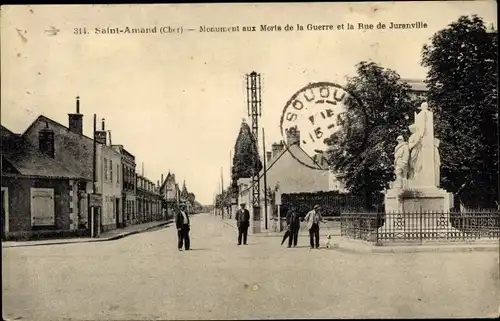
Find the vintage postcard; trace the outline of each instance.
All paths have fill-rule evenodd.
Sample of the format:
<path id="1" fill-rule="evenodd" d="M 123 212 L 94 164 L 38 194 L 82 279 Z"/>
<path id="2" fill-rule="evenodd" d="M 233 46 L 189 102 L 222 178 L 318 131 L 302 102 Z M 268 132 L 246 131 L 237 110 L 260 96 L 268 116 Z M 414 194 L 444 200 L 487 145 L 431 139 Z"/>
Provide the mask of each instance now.
<path id="1" fill-rule="evenodd" d="M 500 219 L 498 199 L 498 34 L 496 1 L 473 1 L 193 4 L 66 5 L 10 5 L 1 7 L 1 123 L 2 299 L 3 320 L 165 320 L 393 318 L 498 317 L 500 313 Z"/>

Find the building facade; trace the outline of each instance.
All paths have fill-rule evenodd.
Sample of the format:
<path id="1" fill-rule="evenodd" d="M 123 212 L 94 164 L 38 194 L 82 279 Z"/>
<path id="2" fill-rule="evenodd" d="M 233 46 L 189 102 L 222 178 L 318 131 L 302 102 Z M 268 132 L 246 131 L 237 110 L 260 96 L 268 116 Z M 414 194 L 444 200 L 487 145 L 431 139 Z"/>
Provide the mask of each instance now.
<path id="1" fill-rule="evenodd" d="M 113 145 L 114 150 L 121 154 L 121 159 L 122 165 L 121 169 L 122 189 L 122 211 L 121 215 L 123 218 L 120 225 L 124 227 L 128 225 L 135 224 L 138 222 L 136 215 L 137 211 L 136 194 L 136 165 L 135 156 L 129 152 L 121 145 Z"/>
<path id="2" fill-rule="evenodd" d="M 86 187 L 87 179 L 71 171 L 54 161 L 54 146 L 50 144 L 50 137 L 53 133 L 47 129 L 41 132 L 41 142 L 40 147 L 36 147 L 28 142 L 21 135 L 15 134 L 1 125 L 1 172 L 2 233 L 3 238 L 29 237 L 35 233 L 54 236 L 60 231 L 77 231 L 82 218 L 87 216 L 86 200 L 85 191 L 81 194 L 81 189 Z"/>
<path id="3" fill-rule="evenodd" d="M 138 221 L 141 223 L 156 221 L 163 219 L 162 214 L 162 205 L 160 192 L 158 186 L 148 179 L 141 175 L 137 174 L 136 178 L 137 182 L 136 196 L 137 200 L 138 208 Z"/>
<path id="4" fill-rule="evenodd" d="M 69 114 L 69 126 L 67 127 L 49 118 L 42 115 L 35 120 L 22 135 L 29 143 L 37 147 L 44 145 L 52 145 L 54 150 L 54 160 L 66 168 L 87 180 L 85 186 L 79 186 L 79 196 L 84 197 L 93 192 L 93 185 L 94 175 L 93 166 L 95 157 L 96 171 L 95 192 L 102 193 L 101 218 L 101 230 L 105 231 L 116 227 L 119 220 L 117 214 L 120 210 L 122 189 L 120 176 L 121 170 L 121 155 L 112 149 L 109 144 L 106 136 L 103 144 L 97 144 L 95 156 L 93 152 L 93 139 L 83 134 L 83 116 L 80 112 L 80 102 L 77 98 L 75 114 Z M 82 215 L 80 225 L 90 229 L 88 216 Z M 48 130 L 52 131 L 52 136 L 42 136 L 43 130 Z M 105 131 L 104 122 L 100 131 Z"/>
<path id="5" fill-rule="evenodd" d="M 175 174 L 168 172 L 168 173 L 164 181 L 162 176 L 162 182 L 160 186 L 160 193 L 166 208 L 166 215 L 169 217 L 173 217 L 174 213 L 173 210 L 173 206 L 180 203 L 180 190 L 178 185 L 176 181 Z"/>
<path id="6" fill-rule="evenodd" d="M 103 202 L 101 213 L 101 227 L 103 232 L 111 230 L 123 226 L 122 199 L 122 158 L 120 154 L 113 149 L 107 144 L 98 144 L 96 158 L 102 161 L 97 163 L 97 175 L 96 193 L 102 194 Z"/>

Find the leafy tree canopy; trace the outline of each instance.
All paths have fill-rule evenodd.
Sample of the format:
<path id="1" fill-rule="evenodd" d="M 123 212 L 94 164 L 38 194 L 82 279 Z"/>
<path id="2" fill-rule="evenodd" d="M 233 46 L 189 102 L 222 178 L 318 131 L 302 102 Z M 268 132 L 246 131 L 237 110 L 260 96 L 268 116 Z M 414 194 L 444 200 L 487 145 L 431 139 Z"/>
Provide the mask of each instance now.
<path id="1" fill-rule="evenodd" d="M 349 79 L 346 86 L 347 91 L 352 95 L 345 100 L 346 106 L 344 117 L 345 122 L 341 130 L 331 136 L 326 142 L 329 146 L 327 153 L 327 158 L 333 170 L 342 175 L 347 188 L 354 194 L 365 196 L 366 206 L 371 207 L 371 198 L 379 192 L 389 187 L 389 183 L 394 179 L 393 153 L 397 136 L 402 135 L 408 137 L 408 127 L 413 121 L 413 117 L 419 103 L 415 97 L 411 95 L 410 86 L 402 80 L 395 71 L 381 67 L 375 63 L 362 61 L 357 66 L 357 75 Z"/>
<path id="2" fill-rule="evenodd" d="M 233 159 L 232 175 L 232 179 L 236 180 L 240 178 L 248 178 L 252 177 L 253 173 L 259 173 L 263 168 L 258 151 L 258 145 L 255 138 L 252 133 L 250 128 L 245 121 L 241 125 L 240 131 L 236 141 Z"/>
<path id="3" fill-rule="evenodd" d="M 440 138 L 441 174 L 441 186 L 451 192 L 458 193 L 465 204 L 472 207 L 493 207 L 498 196 L 498 130 L 497 81 L 497 33 L 488 33 L 482 19 L 476 16 L 461 16 L 458 20 L 434 34 L 429 43 L 423 46 L 422 55 L 422 66 L 428 67 L 427 82 L 429 88 L 428 97 L 429 104 L 434 112 L 436 138 Z"/>

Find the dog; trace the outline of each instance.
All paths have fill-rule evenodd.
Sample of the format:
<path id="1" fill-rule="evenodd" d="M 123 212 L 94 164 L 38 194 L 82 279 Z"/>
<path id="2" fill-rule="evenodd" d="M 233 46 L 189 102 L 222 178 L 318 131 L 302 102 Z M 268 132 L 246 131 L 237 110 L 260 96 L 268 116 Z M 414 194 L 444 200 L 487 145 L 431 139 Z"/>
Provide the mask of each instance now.
<path id="1" fill-rule="evenodd" d="M 331 240 L 332 242 L 332 238 L 330 234 L 328 234 L 326 244 L 326 248 L 330 248 L 332 247 Z"/>

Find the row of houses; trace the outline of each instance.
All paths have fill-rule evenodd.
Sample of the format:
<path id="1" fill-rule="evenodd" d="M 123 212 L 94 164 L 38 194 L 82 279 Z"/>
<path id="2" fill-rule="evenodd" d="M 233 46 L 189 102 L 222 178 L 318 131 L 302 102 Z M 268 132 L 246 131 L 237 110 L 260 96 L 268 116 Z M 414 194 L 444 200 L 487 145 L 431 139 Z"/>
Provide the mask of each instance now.
<path id="1" fill-rule="evenodd" d="M 14 237 L 18 234 L 28 234 L 43 231 L 89 231 L 92 223 L 102 232 L 135 224 L 168 219 L 160 191 L 160 181 L 154 182 L 143 175 L 137 173 L 135 156 L 122 145 L 112 145 L 103 118 L 100 130 L 95 134 L 96 140 L 83 134 L 83 116 L 80 112 L 80 101 L 77 96 L 75 113 L 68 114 L 68 127 L 41 114 L 22 134 L 13 132 L 1 125 L 1 175 L 2 227 L 3 235 Z M 93 220 L 91 206 L 98 206 L 99 220 Z M 92 199 L 91 195 L 101 195 Z"/>

